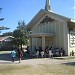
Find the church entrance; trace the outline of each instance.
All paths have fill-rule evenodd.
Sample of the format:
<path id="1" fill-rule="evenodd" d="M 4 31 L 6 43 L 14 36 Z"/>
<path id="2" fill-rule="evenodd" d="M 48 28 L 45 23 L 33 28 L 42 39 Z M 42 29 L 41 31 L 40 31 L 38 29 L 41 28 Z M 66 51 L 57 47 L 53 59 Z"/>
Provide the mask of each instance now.
<path id="1" fill-rule="evenodd" d="M 36 47 L 36 49 L 40 49 L 38 48 L 41 47 L 43 51 L 44 49 L 45 51 L 45 49 L 47 45 L 50 49 L 51 46 L 54 47 L 55 40 L 54 42 L 55 38 L 55 34 L 41 33 L 43 34 L 40 33 L 35 35 L 30 35 L 32 39 L 31 38 L 30 45 L 31 45 L 30 48 L 33 52 L 34 51 L 34 47 Z"/>
<path id="2" fill-rule="evenodd" d="M 45 40 L 45 46 L 48 46 L 49 48 L 54 45 L 54 38 L 52 37 L 46 37 Z"/>
<path id="3" fill-rule="evenodd" d="M 40 46 L 41 48 L 42 46 L 42 48 L 44 51 L 47 45 L 50 49 L 51 46 L 54 47 L 54 41 L 55 43 L 54 38 L 55 37 L 45 37 L 47 36 L 43 37 L 37 38 L 36 43 L 35 45 L 38 50 Z"/>

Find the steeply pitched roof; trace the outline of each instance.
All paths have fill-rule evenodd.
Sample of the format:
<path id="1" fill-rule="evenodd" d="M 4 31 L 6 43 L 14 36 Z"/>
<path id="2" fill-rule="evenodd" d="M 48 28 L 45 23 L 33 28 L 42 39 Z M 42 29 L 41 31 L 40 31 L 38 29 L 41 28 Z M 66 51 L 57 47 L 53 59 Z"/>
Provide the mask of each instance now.
<path id="1" fill-rule="evenodd" d="M 45 14 L 51 14 L 57 17 L 67 21 L 71 21 L 74 22 L 75 20 L 73 20 L 70 18 L 57 14 L 53 12 L 47 11 L 43 9 L 41 9 L 33 18 L 28 24 L 27 27 L 27 29 L 31 28 L 34 24 L 35 26 L 35 23 L 39 21 Z"/>

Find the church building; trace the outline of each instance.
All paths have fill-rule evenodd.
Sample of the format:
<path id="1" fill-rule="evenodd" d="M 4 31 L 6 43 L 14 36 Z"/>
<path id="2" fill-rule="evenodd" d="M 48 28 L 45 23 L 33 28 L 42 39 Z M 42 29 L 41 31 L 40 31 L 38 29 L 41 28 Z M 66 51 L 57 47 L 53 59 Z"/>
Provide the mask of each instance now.
<path id="1" fill-rule="evenodd" d="M 52 46 L 54 48 L 59 48 L 60 51 L 61 47 L 65 52 L 65 55 L 70 55 L 70 52 L 72 52 L 72 49 L 75 53 L 75 20 L 61 15 L 55 13 L 51 10 L 50 1 L 51 0 L 46 0 L 46 2 L 45 9 L 41 9 L 33 18 L 28 24 L 27 27 L 28 31 L 29 29 L 31 33 L 28 35 L 29 41 L 29 46 L 30 50 L 29 48 L 31 54 L 34 54 L 35 52 L 35 46 L 38 50 L 39 47 L 42 47 L 42 51 L 43 49 L 44 51 L 46 46 L 50 47 Z"/>

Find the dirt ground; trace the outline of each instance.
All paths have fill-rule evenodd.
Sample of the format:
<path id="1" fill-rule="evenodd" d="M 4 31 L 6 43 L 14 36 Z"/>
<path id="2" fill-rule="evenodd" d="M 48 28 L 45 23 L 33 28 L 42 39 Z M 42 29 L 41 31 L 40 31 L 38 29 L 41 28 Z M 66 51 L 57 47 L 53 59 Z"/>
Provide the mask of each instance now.
<path id="1" fill-rule="evenodd" d="M 13 63 L 12 63 L 10 55 L 10 53 L 6 53 L 4 54 L 0 54 L 0 75 L 75 75 L 75 59 L 67 59 L 65 60 L 63 59 L 64 60 L 60 59 L 48 58 L 30 58 L 24 57 L 23 60 L 22 59 L 20 64 L 17 58 L 16 61 Z"/>

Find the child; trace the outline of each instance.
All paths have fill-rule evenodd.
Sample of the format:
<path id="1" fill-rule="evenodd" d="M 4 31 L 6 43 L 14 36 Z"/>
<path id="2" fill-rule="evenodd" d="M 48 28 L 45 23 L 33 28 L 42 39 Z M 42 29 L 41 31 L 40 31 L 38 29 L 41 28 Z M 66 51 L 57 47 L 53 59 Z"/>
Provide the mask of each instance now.
<path id="1" fill-rule="evenodd" d="M 38 59 L 39 56 L 39 51 L 37 49 L 36 55 Z"/>
<path id="2" fill-rule="evenodd" d="M 14 49 L 11 53 L 12 61 L 13 63 L 16 56 L 16 53 Z"/>
<path id="3" fill-rule="evenodd" d="M 19 63 L 21 63 L 21 60 L 23 56 L 23 53 L 20 46 L 18 49 L 18 53 Z"/>

